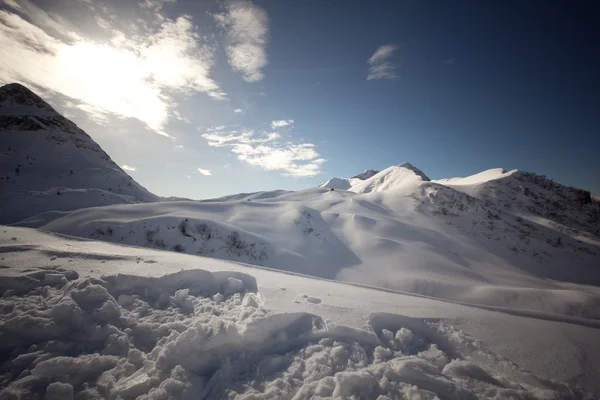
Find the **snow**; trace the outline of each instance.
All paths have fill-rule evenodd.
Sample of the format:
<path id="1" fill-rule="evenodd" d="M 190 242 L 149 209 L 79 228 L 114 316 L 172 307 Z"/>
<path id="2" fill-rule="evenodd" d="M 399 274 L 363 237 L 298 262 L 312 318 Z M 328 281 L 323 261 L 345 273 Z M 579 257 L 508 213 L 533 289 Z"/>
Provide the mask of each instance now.
<path id="1" fill-rule="evenodd" d="M 194 201 L 168 201 L 89 208 L 65 214 L 39 215 L 23 222 L 22 226 L 38 226 L 47 231 L 122 244 L 170 250 L 191 254 L 242 262 L 324 278 L 347 281 L 466 303 L 522 309 L 587 318 L 600 318 L 600 291 L 594 285 L 600 284 L 600 275 L 597 270 L 600 238 L 594 231 L 594 223 L 586 220 L 587 213 L 598 214 L 596 203 L 580 206 L 576 197 L 570 207 L 567 199 L 560 202 L 570 210 L 560 224 L 540 215 L 527 214 L 527 195 L 509 192 L 501 195 L 500 190 L 526 184 L 530 193 L 553 196 L 550 191 L 532 182 L 515 179 L 524 175 L 515 173 L 505 178 L 515 181 L 508 186 L 462 185 L 480 193 L 476 197 L 442 184 L 425 180 L 410 168 L 396 166 L 384 170 L 361 183 L 361 193 L 323 188 L 313 188 L 252 201 L 238 200 L 198 202 Z M 554 196 L 543 204 L 552 204 Z M 514 205 L 506 209 L 507 201 Z"/>
<path id="2" fill-rule="evenodd" d="M 0 236 L 2 263 L 1 289 L 13 293 L 0 299 L 0 335 L 5 360 L 0 375 L 0 398 L 121 398 L 125 399 L 270 398 L 308 399 L 316 397 L 395 398 L 402 396 L 417 398 L 592 398 L 600 388 L 593 376 L 578 371 L 591 371 L 600 354 L 595 328 L 510 314 L 314 278 L 200 257 L 56 236 L 25 228 L 3 227 Z M 513 334 L 497 343 L 492 332 L 473 338 L 469 332 L 482 332 L 480 325 L 498 333 L 509 325 Z M 534 358 L 516 354 L 512 360 L 502 354 L 523 346 L 538 353 Z M 551 341 L 552 353 L 541 351 L 539 331 L 545 331 L 544 341 Z M 313 303 L 307 299 L 320 298 L 319 293 L 328 293 L 327 302 Z M 52 269 L 43 261 L 56 254 Z M 572 357 L 585 347 L 587 358 Z M 64 280 L 44 278 L 48 275 L 62 275 Z M 565 358 L 565 363 L 557 366 L 553 361 Z M 305 297 L 308 301 L 297 303 L 292 300 Z"/>
<path id="3" fill-rule="evenodd" d="M 491 169 L 466 177 L 462 178 L 461 177 L 442 179 L 435 181 L 449 186 L 458 186 L 480 184 L 488 182 L 494 180 L 500 179 L 508 177 L 518 171 L 516 170 L 506 171 L 501 168 L 497 168 Z"/>
<path id="4" fill-rule="evenodd" d="M 416 182 L 429 181 L 429 178 L 421 171 L 408 162 L 396 166 L 392 166 L 381 171 L 371 170 L 367 170 L 360 174 L 350 179 L 344 178 L 333 178 L 318 186 L 320 187 L 341 190 L 345 190 L 357 193 L 364 193 L 375 192 L 405 187 L 405 186 Z"/>
<path id="5" fill-rule="evenodd" d="M 316 398 L 320 397 L 396 399 L 543 398 L 597 398 L 600 387 L 595 374 L 600 353 L 596 332 L 600 325 L 600 274 L 597 267 L 600 248 L 600 204 L 586 191 L 560 185 L 543 176 L 515 170 L 492 169 L 469 177 L 432 181 L 411 163 L 366 171 L 351 178 L 333 178 L 318 187 L 292 192 L 282 190 L 239 194 L 202 201 L 154 196 L 130 178 L 93 140 L 36 95 L 18 84 L 0 87 L 0 127 L 7 148 L 0 156 L 0 222 L 21 226 L 0 226 L 0 398 L 79 399 Z"/>

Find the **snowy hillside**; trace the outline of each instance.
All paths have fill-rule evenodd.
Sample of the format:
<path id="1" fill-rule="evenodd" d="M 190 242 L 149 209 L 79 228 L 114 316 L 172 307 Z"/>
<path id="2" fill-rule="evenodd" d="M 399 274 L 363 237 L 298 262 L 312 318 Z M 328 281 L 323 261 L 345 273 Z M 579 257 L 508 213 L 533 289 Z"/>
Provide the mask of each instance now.
<path id="1" fill-rule="evenodd" d="M 598 323 L 570 317 L 554 317 L 515 310 L 488 311 L 480 307 L 469 307 L 422 297 L 400 294 L 205 258 L 56 236 L 25 228 L 3 227 L 0 231 L 1 274 L 0 323 L 0 399 L 128 399 L 148 400 L 171 399 L 300 399 L 325 398 L 370 399 L 596 399 L 600 389 L 596 374 L 600 352 L 597 339 Z"/>
<path id="2" fill-rule="evenodd" d="M 184 201 L 109 206 L 84 209 L 61 215 L 53 213 L 43 214 L 21 222 L 22 226 L 40 227 L 45 230 L 87 238 L 243 262 L 320 277 L 359 283 L 467 303 L 525 309 L 590 318 L 600 318 L 600 290 L 593 286 L 600 284 L 599 258 L 600 240 L 591 233 L 549 224 L 548 220 L 505 207 L 513 201 L 498 190 L 496 198 L 486 197 L 482 191 L 466 194 L 464 186 L 432 182 L 414 166 L 405 164 L 388 168 L 357 184 L 349 191 L 316 188 L 295 192 L 248 196 L 202 202 Z M 529 193 L 543 197 L 547 189 L 532 177 Z M 467 179 L 470 185 L 490 185 L 490 178 Z M 597 216 L 595 201 L 588 211 Z"/>
<path id="3" fill-rule="evenodd" d="M 30 90 L 19 84 L 11 84 L 0 87 L 0 136 L 2 143 L 0 158 L 0 223 L 12 223 L 41 212 L 52 211 L 68 211 L 80 208 L 104 205 L 153 201 L 157 198 L 138 184 L 111 160 L 109 156 L 86 134 L 73 123 L 59 114 L 48 104 Z"/>
<path id="4" fill-rule="evenodd" d="M 351 191 L 357 193 L 367 193 L 391 189 L 404 185 L 413 181 L 429 181 L 429 178 L 421 171 L 408 162 L 395 166 L 390 167 L 382 171 L 372 170 L 367 170 L 350 179 L 342 178 L 333 178 L 318 186 L 320 187 L 341 190 Z"/>
<path id="5" fill-rule="evenodd" d="M 594 243 L 600 240 L 600 203 L 597 199 L 593 199 L 588 191 L 565 186 L 552 181 L 546 177 L 531 173 L 514 170 L 508 172 L 501 169 L 493 169 L 465 178 L 442 179 L 437 182 L 483 200 L 487 204 L 494 204 L 504 210 L 515 214 L 532 221 L 567 234 L 579 240 Z"/>

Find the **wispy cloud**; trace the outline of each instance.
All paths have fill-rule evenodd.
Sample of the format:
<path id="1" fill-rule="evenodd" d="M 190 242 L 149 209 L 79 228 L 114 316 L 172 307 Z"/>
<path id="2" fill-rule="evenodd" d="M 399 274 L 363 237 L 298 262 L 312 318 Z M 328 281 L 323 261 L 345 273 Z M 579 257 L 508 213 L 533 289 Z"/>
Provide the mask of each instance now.
<path id="1" fill-rule="evenodd" d="M 151 129 L 168 137 L 164 127 L 170 118 L 176 116 L 176 103 L 172 97 L 177 93 L 202 92 L 215 99 L 223 99 L 226 95 L 212 78 L 213 54 L 212 47 L 202 43 L 201 37 L 189 16 L 180 16 L 176 19 L 158 18 L 150 31 L 143 35 L 127 35 L 113 28 L 110 42 L 97 42 L 81 33 L 72 31 L 70 24 L 62 19 L 51 17 L 36 6 L 25 1 L 12 8 L 13 12 L 0 10 L 0 82 L 20 82 L 65 95 L 72 99 L 71 105 L 85 111 L 99 120 L 110 114 L 123 118 L 135 118 L 146 124 Z M 159 13 L 161 2 L 149 1 L 155 13 Z"/>
<path id="2" fill-rule="evenodd" d="M 126 164 L 122 164 L 124 165 L 121 165 L 121 168 L 126 171 L 134 172 L 138 169 L 134 166 L 131 166 Z"/>
<path id="3" fill-rule="evenodd" d="M 241 72 L 244 79 L 249 83 L 263 79 L 264 75 L 262 70 L 268 63 L 266 51 L 268 36 L 269 23 L 267 13 L 260 7 L 248 0 L 238 1 L 229 4 L 224 12 L 213 16 L 226 31 L 227 39 L 227 45 L 226 49 L 229 63 L 234 70 Z"/>
<path id="4" fill-rule="evenodd" d="M 197 169 L 199 173 L 205 176 L 210 176 L 211 174 L 211 170 L 199 168 Z"/>
<path id="5" fill-rule="evenodd" d="M 272 129 L 276 129 L 293 125 L 294 124 L 294 120 L 273 120 L 271 123 L 271 127 Z"/>
<path id="6" fill-rule="evenodd" d="M 310 177 L 319 174 L 321 166 L 326 160 L 321 157 L 313 143 L 293 142 L 283 140 L 277 132 L 264 132 L 258 135 L 252 130 L 230 130 L 218 127 L 206 130 L 202 135 L 208 142 L 209 146 L 229 148 L 232 153 L 236 154 L 238 159 L 247 163 L 269 171 L 282 171 L 283 175 L 297 177 Z"/>
<path id="7" fill-rule="evenodd" d="M 244 111 L 240 108 L 238 108 L 234 110 L 234 113 L 241 113 Z"/>
<path id="8" fill-rule="evenodd" d="M 393 45 L 385 45 L 379 47 L 372 56 L 367 60 L 370 65 L 367 80 L 382 79 L 393 79 L 397 77 L 395 65 L 389 61 L 390 58 L 397 49 L 397 47 Z"/>

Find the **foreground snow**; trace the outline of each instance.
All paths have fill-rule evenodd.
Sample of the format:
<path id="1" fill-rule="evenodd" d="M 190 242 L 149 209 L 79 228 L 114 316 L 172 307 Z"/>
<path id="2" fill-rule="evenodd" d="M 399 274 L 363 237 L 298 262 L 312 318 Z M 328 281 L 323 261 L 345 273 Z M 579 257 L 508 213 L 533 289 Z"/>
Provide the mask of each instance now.
<path id="1" fill-rule="evenodd" d="M 538 316 L 522 317 L 428 299 L 193 256 L 58 237 L 29 229 L 3 227 L 0 231 L 1 272 L 0 331 L 2 362 L 0 399 L 35 399 L 106 398 L 117 399 L 288 398 L 305 399 L 323 397 L 372 399 L 399 398 L 420 399 L 521 398 L 591 399 L 600 387 L 593 376 L 600 354 L 596 327 L 583 326 L 576 321 L 553 322 Z"/>

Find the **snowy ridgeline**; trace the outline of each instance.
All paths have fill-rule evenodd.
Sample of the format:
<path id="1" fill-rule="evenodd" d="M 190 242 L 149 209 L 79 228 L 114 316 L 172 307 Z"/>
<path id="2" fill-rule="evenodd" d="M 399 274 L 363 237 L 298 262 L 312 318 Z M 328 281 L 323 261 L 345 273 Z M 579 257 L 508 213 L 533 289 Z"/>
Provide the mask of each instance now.
<path id="1" fill-rule="evenodd" d="M 540 215 L 528 214 L 516 207 L 528 198 L 522 191 L 511 209 L 506 207 L 507 202 L 482 197 L 481 192 L 468 194 L 464 186 L 425 181 L 404 167 L 393 167 L 364 181 L 371 190 L 377 182 L 394 187 L 364 193 L 316 188 L 290 193 L 275 193 L 271 196 L 200 202 L 180 201 L 89 208 L 65 214 L 44 213 L 20 222 L 22 226 L 40 227 L 45 230 L 92 239 L 244 262 L 324 278 L 355 282 L 463 302 L 526 309 L 600 319 L 600 291 L 579 285 L 600 285 L 600 275 L 596 267 L 600 253 L 600 240 L 592 230 L 566 230 Z M 588 211 L 594 218 L 596 203 L 590 203 L 570 213 L 584 224 Z M 403 179 L 386 178 L 392 175 Z"/>
<path id="2" fill-rule="evenodd" d="M 486 349 L 480 342 L 438 320 L 427 320 L 391 314 L 373 312 L 365 330 L 335 324 L 313 313 L 301 312 L 276 313 L 265 309 L 254 277 L 238 272 L 211 272 L 193 269 L 155 278 L 123 274 L 97 278 L 81 276 L 76 272 L 55 267 L 15 276 L 0 277 L 0 345 L 2 360 L 0 372 L 0 399 L 35 399 L 58 400 L 81 399 L 274 399 L 308 399 L 322 397 L 366 399 L 475 399 L 479 398 L 518 399 L 530 398 L 591 399 L 594 395 L 577 388 L 539 378 Z"/>

